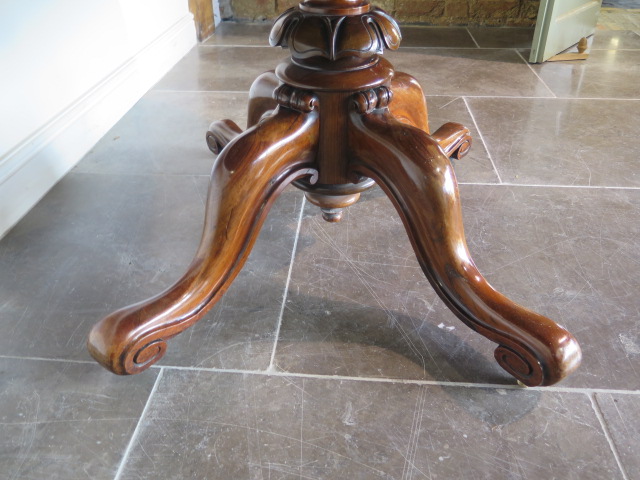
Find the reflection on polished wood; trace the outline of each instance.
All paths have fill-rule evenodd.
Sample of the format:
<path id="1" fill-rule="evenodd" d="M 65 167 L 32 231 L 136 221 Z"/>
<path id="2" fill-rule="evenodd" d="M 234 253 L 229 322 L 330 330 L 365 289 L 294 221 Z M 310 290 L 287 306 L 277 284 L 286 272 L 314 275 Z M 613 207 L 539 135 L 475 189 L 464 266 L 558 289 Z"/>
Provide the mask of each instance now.
<path id="1" fill-rule="evenodd" d="M 244 264 L 271 204 L 289 182 L 302 189 L 312 204 L 319 206 L 326 221 L 340 221 L 343 209 L 358 201 L 360 193 L 377 182 L 391 199 L 401 217 L 425 275 L 444 302 L 469 327 L 498 344 L 494 354 L 498 363 L 519 381 L 530 386 L 555 384 L 578 367 L 582 355 L 574 336 L 551 320 L 516 304 L 492 288 L 477 269 L 466 246 L 456 179 L 449 158 L 463 158 L 473 143 L 468 129 L 458 123 L 447 123 L 430 135 L 427 108 L 421 86 L 408 74 L 394 71 L 392 65 L 381 57 L 384 49 L 398 49 L 401 33 L 394 19 L 365 0 L 308 0 L 284 13 L 275 23 L 270 38 L 272 45 L 290 49 L 291 59 L 257 78 L 250 91 L 247 131 L 228 120 L 214 122 L 207 133 L 207 145 L 218 156 L 212 172 L 202 241 L 191 266 L 179 281 L 160 295 L 110 314 L 94 327 L 87 342 L 91 353 L 103 366 L 120 375 L 142 372 L 162 357 L 170 339 L 198 321 L 224 293 Z"/>

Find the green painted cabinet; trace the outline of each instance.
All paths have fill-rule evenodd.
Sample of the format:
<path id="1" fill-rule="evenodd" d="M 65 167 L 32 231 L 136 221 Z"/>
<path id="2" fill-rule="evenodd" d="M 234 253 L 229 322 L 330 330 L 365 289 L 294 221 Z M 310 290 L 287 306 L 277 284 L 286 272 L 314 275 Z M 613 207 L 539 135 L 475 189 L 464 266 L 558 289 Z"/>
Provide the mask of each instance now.
<path id="1" fill-rule="evenodd" d="M 601 6 L 602 0 L 541 0 L 530 58 L 530 63 L 541 63 L 577 43 L 582 37 L 586 37 L 594 33 Z"/>

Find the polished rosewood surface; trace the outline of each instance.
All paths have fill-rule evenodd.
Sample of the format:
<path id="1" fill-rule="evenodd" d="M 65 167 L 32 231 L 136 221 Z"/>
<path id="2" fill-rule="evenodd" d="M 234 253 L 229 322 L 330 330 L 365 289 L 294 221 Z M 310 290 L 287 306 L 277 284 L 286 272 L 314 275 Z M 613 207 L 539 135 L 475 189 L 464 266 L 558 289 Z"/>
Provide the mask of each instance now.
<path id="1" fill-rule="evenodd" d="M 430 134 L 424 93 L 416 80 L 406 73 L 395 72 L 392 65 L 381 57 L 385 49 L 397 49 L 401 41 L 400 28 L 388 14 L 361 0 L 306 1 L 282 14 L 275 23 L 269 39 L 272 45 L 290 49 L 291 59 L 258 77 L 251 88 L 246 132 L 230 120 L 213 122 L 205 139 L 211 150 L 218 155 L 212 172 L 202 242 L 190 267 L 177 283 L 153 298 L 114 312 L 99 322 L 90 333 L 88 348 L 96 360 L 116 374 L 134 374 L 146 369 L 164 355 L 168 340 L 197 322 L 222 295 L 243 266 L 272 203 L 285 186 L 292 182 L 321 210 L 325 221 L 340 222 L 343 210 L 358 201 L 360 193 L 376 183 L 388 194 L 405 226 L 419 262 L 433 288 L 451 310 L 472 329 L 498 344 L 494 357 L 503 368 L 527 386 L 555 384 L 578 367 L 581 357 L 580 346 L 571 334 L 551 320 L 514 303 L 492 288 L 475 266 L 465 240 L 456 178 L 449 158 L 463 158 L 473 143 L 468 129 L 458 123 L 447 123 Z"/>

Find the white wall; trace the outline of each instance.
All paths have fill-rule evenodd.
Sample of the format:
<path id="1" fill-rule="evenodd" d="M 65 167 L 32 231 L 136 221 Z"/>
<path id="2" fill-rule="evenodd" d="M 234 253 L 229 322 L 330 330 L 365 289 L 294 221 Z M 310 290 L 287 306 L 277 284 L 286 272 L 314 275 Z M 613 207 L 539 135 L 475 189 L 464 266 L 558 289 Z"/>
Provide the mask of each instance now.
<path id="1" fill-rule="evenodd" d="M 145 92 L 195 44 L 195 28 L 186 0 L 0 0 L 0 237 L 24 215 L 98 140 Z"/>

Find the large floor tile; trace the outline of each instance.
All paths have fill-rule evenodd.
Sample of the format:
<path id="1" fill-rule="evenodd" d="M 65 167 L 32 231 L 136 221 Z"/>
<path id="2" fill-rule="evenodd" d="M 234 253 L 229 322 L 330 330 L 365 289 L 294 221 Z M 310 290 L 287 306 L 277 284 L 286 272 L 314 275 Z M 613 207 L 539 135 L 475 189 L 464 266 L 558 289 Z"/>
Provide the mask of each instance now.
<path id="1" fill-rule="evenodd" d="M 534 32 L 534 28 L 506 27 L 496 27 L 492 28 L 482 27 L 469 27 L 469 31 L 480 47 L 485 48 L 530 48 L 532 44 Z"/>
<path id="2" fill-rule="evenodd" d="M 0 244 L 0 289 L 3 293 L 0 305 L 0 352 L 5 355 L 73 359 L 88 359 L 85 343 L 90 328 L 100 318 L 116 309 L 159 293 L 180 277 L 194 254 L 201 234 L 208 178 L 179 176 L 126 176 L 71 174 L 61 181 L 48 195 Z M 245 267 L 223 299 L 201 322 L 198 328 L 172 341 L 165 361 L 183 365 L 222 366 L 232 368 L 267 368 L 269 361 L 301 203 L 301 192 L 289 191 L 274 205 Z"/>
<path id="3" fill-rule="evenodd" d="M 139 435 L 122 475 L 122 479 L 183 478 L 278 478 L 351 479 L 450 478 L 480 479 L 491 478 L 558 478 L 577 479 L 622 478 L 587 396 L 545 393 L 534 391 L 423 387 L 412 385 L 326 380 L 271 376 L 166 371 L 142 424 Z"/>
<path id="4" fill-rule="evenodd" d="M 217 26 L 213 35 L 202 44 L 205 45 L 228 45 L 232 46 L 239 45 L 269 46 L 269 37 L 272 26 L 272 23 L 248 23 L 222 22 Z"/>
<path id="5" fill-rule="evenodd" d="M 154 89 L 167 90 L 208 91 L 214 90 L 223 91 L 249 91 L 251 85 L 257 76 L 266 71 L 275 69 L 278 64 L 289 57 L 288 52 L 280 48 L 267 47 L 198 46 L 193 49 L 181 60 L 155 85 Z"/>
<path id="6" fill-rule="evenodd" d="M 404 71 L 416 77 L 427 94 L 450 95 L 517 96 L 550 97 L 554 96 L 535 75 L 515 50 L 499 49 L 479 49 L 475 48 L 463 49 L 430 49 L 407 48 L 394 52 L 389 52 L 385 56 L 400 71 Z"/>
<path id="7" fill-rule="evenodd" d="M 476 45 L 465 27 L 430 27 L 405 25 L 401 26 L 402 40 L 401 47 L 434 47 L 457 48 L 475 48 Z"/>
<path id="8" fill-rule="evenodd" d="M 634 480 L 640 479 L 640 458 L 638 454 L 638 445 L 640 445 L 640 395 L 624 395 L 609 393 L 596 393 L 596 400 L 605 420 L 606 424 L 619 455 L 622 465 L 626 472 L 629 479 Z M 640 348 L 635 352 L 640 354 Z"/>
<path id="9" fill-rule="evenodd" d="M 206 145 L 205 135 L 211 122 L 228 118 L 239 124 L 243 129 L 246 125 L 248 95 L 243 93 L 177 92 L 164 92 L 152 91 L 147 94 L 99 141 L 75 168 L 74 172 L 132 174 L 174 174 L 209 175 L 215 158 Z"/>
<path id="10" fill-rule="evenodd" d="M 640 83 L 638 79 L 640 75 L 640 50 L 592 50 L 587 61 L 581 62 L 549 62 L 532 66 L 541 78 L 558 97 L 601 98 L 640 98 Z"/>
<path id="11" fill-rule="evenodd" d="M 637 33 L 632 31 L 618 30 L 596 30 L 595 34 L 589 37 L 589 44 L 591 48 L 596 49 L 616 50 L 621 49 L 640 49 L 640 35 Z"/>
<path id="12" fill-rule="evenodd" d="M 0 358 L 0 479 L 40 479 L 44 478 L 72 480 L 89 478 L 112 480 L 146 403 L 158 371 L 147 372 L 134 378 L 116 377 L 97 365 Z"/>
<path id="13" fill-rule="evenodd" d="M 531 48 L 533 40 L 534 32 L 534 28 L 504 27 L 497 28 L 477 27 L 469 27 L 469 31 L 480 47 L 487 48 L 512 48 L 527 49 Z M 615 50 L 620 49 L 636 49 L 640 48 L 640 36 L 634 32 L 630 31 L 596 30 L 595 34 L 588 37 L 588 42 L 589 48 L 598 50 L 607 49 Z M 570 51 L 576 51 L 575 47 L 571 47 Z"/>
<path id="14" fill-rule="evenodd" d="M 595 100 L 493 99 L 469 98 L 468 102 L 503 181 L 509 183 L 640 187 L 640 168 L 636 160 L 638 147 L 635 138 L 636 127 L 640 122 L 640 101 Z"/>
<path id="15" fill-rule="evenodd" d="M 513 383 L 514 379 L 500 369 L 492 357 L 495 345 L 464 326 L 438 299 L 422 273 L 397 214 L 379 189 L 367 193 L 361 202 L 349 208 L 341 225 L 324 224 L 314 206 L 308 206 L 302 225 L 275 361 L 276 366 L 283 371 L 333 375 L 409 378 L 488 383 Z M 462 185 L 461 194 L 468 243 L 477 265 L 494 287 L 518 303 L 546 315 L 566 326 L 578 339 L 584 351 L 583 365 L 563 383 L 573 387 L 640 388 L 637 347 L 640 343 L 637 321 L 638 262 L 634 253 L 640 246 L 640 191 L 505 187 Z"/>
<path id="16" fill-rule="evenodd" d="M 472 147 L 469 153 L 460 161 L 453 160 L 456 175 L 458 182 L 477 182 L 498 183 L 498 177 L 478 132 L 473 119 L 462 97 L 436 96 L 427 96 L 430 129 L 432 133 L 445 123 L 452 122 L 460 123 L 469 128 L 473 141 Z"/>

